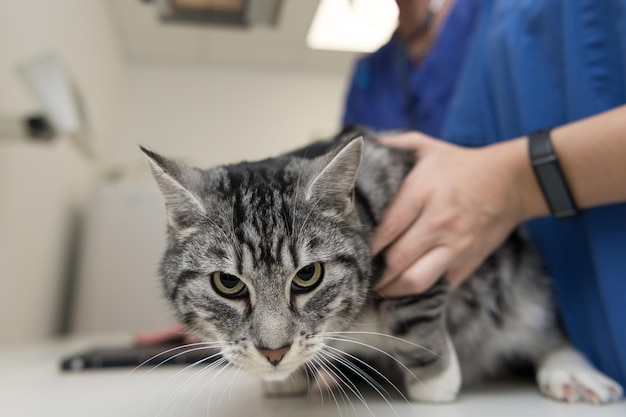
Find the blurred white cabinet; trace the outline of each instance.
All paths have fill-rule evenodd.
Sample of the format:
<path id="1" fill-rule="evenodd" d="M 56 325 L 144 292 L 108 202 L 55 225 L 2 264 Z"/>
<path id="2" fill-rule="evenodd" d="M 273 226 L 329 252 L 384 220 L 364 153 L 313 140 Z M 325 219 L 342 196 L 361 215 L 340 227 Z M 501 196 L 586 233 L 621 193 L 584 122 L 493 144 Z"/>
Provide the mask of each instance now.
<path id="1" fill-rule="evenodd" d="M 73 318 L 71 327 L 73 332 L 83 334 L 132 332 L 161 327 L 173 321 L 173 316 L 162 295 L 158 273 L 160 259 L 165 249 L 165 213 L 163 200 L 155 184 L 144 180 L 105 183 L 97 186 L 87 214 L 79 251 L 78 278 Z"/>

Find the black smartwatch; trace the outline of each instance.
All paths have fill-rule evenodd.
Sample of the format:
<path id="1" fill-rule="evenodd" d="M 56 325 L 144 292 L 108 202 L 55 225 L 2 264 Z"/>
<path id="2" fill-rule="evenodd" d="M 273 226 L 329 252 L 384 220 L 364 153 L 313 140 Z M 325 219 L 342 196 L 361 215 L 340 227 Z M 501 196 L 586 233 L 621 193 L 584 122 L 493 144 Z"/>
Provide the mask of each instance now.
<path id="1" fill-rule="evenodd" d="M 541 130 L 528 135 L 528 146 L 530 158 L 533 168 L 535 174 L 553 218 L 566 218 L 577 214 L 579 210 L 577 208 L 566 180 L 561 169 L 556 155 L 553 148 L 550 135 L 550 130 Z"/>

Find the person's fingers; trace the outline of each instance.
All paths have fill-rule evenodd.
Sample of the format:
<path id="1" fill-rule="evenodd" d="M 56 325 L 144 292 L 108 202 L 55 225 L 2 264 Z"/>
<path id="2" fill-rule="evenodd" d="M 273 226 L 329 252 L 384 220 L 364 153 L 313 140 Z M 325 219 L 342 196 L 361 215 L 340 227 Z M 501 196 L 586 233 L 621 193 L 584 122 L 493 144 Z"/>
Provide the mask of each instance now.
<path id="1" fill-rule="evenodd" d="M 181 324 L 177 323 L 167 327 L 153 331 L 140 333 L 134 336 L 134 344 L 137 346 L 153 346 L 162 344 L 175 342 L 183 340 L 187 332 L 186 327 Z"/>
<path id="2" fill-rule="evenodd" d="M 419 217 L 424 207 L 425 202 L 428 201 L 430 190 L 427 185 L 421 185 L 419 181 L 419 176 L 412 172 L 405 179 L 396 195 L 387 208 L 382 220 L 376 229 L 370 241 L 371 254 L 377 254 L 406 231 Z"/>
<path id="3" fill-rule="evenodd" d="M 385 285 L 375 287 L 377 291 L 382 297 L 389 298 L 398 297 L 422 293 L 432 286 L 437 280 L 445 274 L 447 266 L 450 260 L 450 253 L 448 249 L 444 247 L 439 247 L 432 250 L 426 254 L 402 273 L 398 279 L 392 280 Z"/>
<path id="4" fill-rule="evenodd" d="M 421 201 L 415 198 L 409 193 L 398 193 L 396 197 L 387 210 L 381 222 L 377 227 L 370 241 L 371 254 L 377 254 L 404 233 L 417 219 L 421 212 Z"/>
<path id="5" fill-rule="evenodd" d="M 438 235 L 425 233 L 424 228 L 424 224 L 419 223 L 420 219 L 416 219 L 414 223 L 409 227 L 386 248 L 384 256 L 385 260 L 385 270 L 383 275 L 379 282 L 379 286 L 384 286 L 405 272 L 409 267 L 420 259 L 425 254 L 432 250 L 435 244 Z"/>

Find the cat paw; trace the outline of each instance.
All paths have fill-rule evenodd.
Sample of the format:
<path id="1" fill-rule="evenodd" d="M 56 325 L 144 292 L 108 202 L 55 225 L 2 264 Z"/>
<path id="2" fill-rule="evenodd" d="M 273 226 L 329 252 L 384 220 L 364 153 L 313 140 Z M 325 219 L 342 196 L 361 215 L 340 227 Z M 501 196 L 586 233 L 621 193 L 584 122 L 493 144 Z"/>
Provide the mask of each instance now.
<path id="1" fill-rule="evenodd" d="M 265 396 L 297 396 L 306 394 L 309 384 L 307 377 L 303 373 L 297 372 L 285 380 L 281 381 L 262 381 L 262 389 Z"/>
<path id="2" fill-rule="evenodd" d="M 554 399 L 567 402 L 586 402 L 596 404 L 603 404 L 617 401 L 622 397 L 623 391 L 620 385 L 597 370 L 578 352 L 570 347 L 566 347 L 551 353 L 542 361 L 537 374 L 537 379 L 541 392 L 545 395 Z"/>
<path id="3" fill-rule="evenodd" d="M 425 380 L 416 380 L 415 375 L 406 376 L 408 391 L 411 400 L 420 402 L 439 403 L 450 403 L 456 400 L 462 384 L 462 377 L 460 368 L 455 351 L 451 349 L 449 364 L 441 373 Z"/>

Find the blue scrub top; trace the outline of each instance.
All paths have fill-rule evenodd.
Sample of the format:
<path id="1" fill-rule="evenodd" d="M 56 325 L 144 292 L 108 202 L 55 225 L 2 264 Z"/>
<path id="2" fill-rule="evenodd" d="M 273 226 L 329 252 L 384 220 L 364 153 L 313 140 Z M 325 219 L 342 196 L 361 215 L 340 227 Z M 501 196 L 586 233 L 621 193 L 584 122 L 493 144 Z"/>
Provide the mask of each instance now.
<path id="1" fill-rule="evenodd" d="M 354 124 L 364 126 L 377 131 L 404 130 L 418 130 L 434 136 L 439 136 L 457 81 L 473 27 L 479 0 L 458 0 L 450 12 L 434 45 L 419 65 L 414 64 L 407 55 L 405 48 L 396 33 L 389 42 L 372 54 L 357 60 L 348 92 L 343 119 L 343 126 Z"/>
<path id="2" fill-rule="evenodd" d="M 457 94 L 451 105 L 443 139 L 466 146 L 480 146 L 524 135 L 539 129 L 557 126 L 589 116 L 626 103 L 626 0 L 484 0 Z M 529 222 L 529 230 L 544 258 L 551 275 L 566 329 L 573 343 L 601 370 L 626 386 L 626 204 L 621 204 L 587 210 L 573 218 L 562 220 L 544 218 Z"/>

